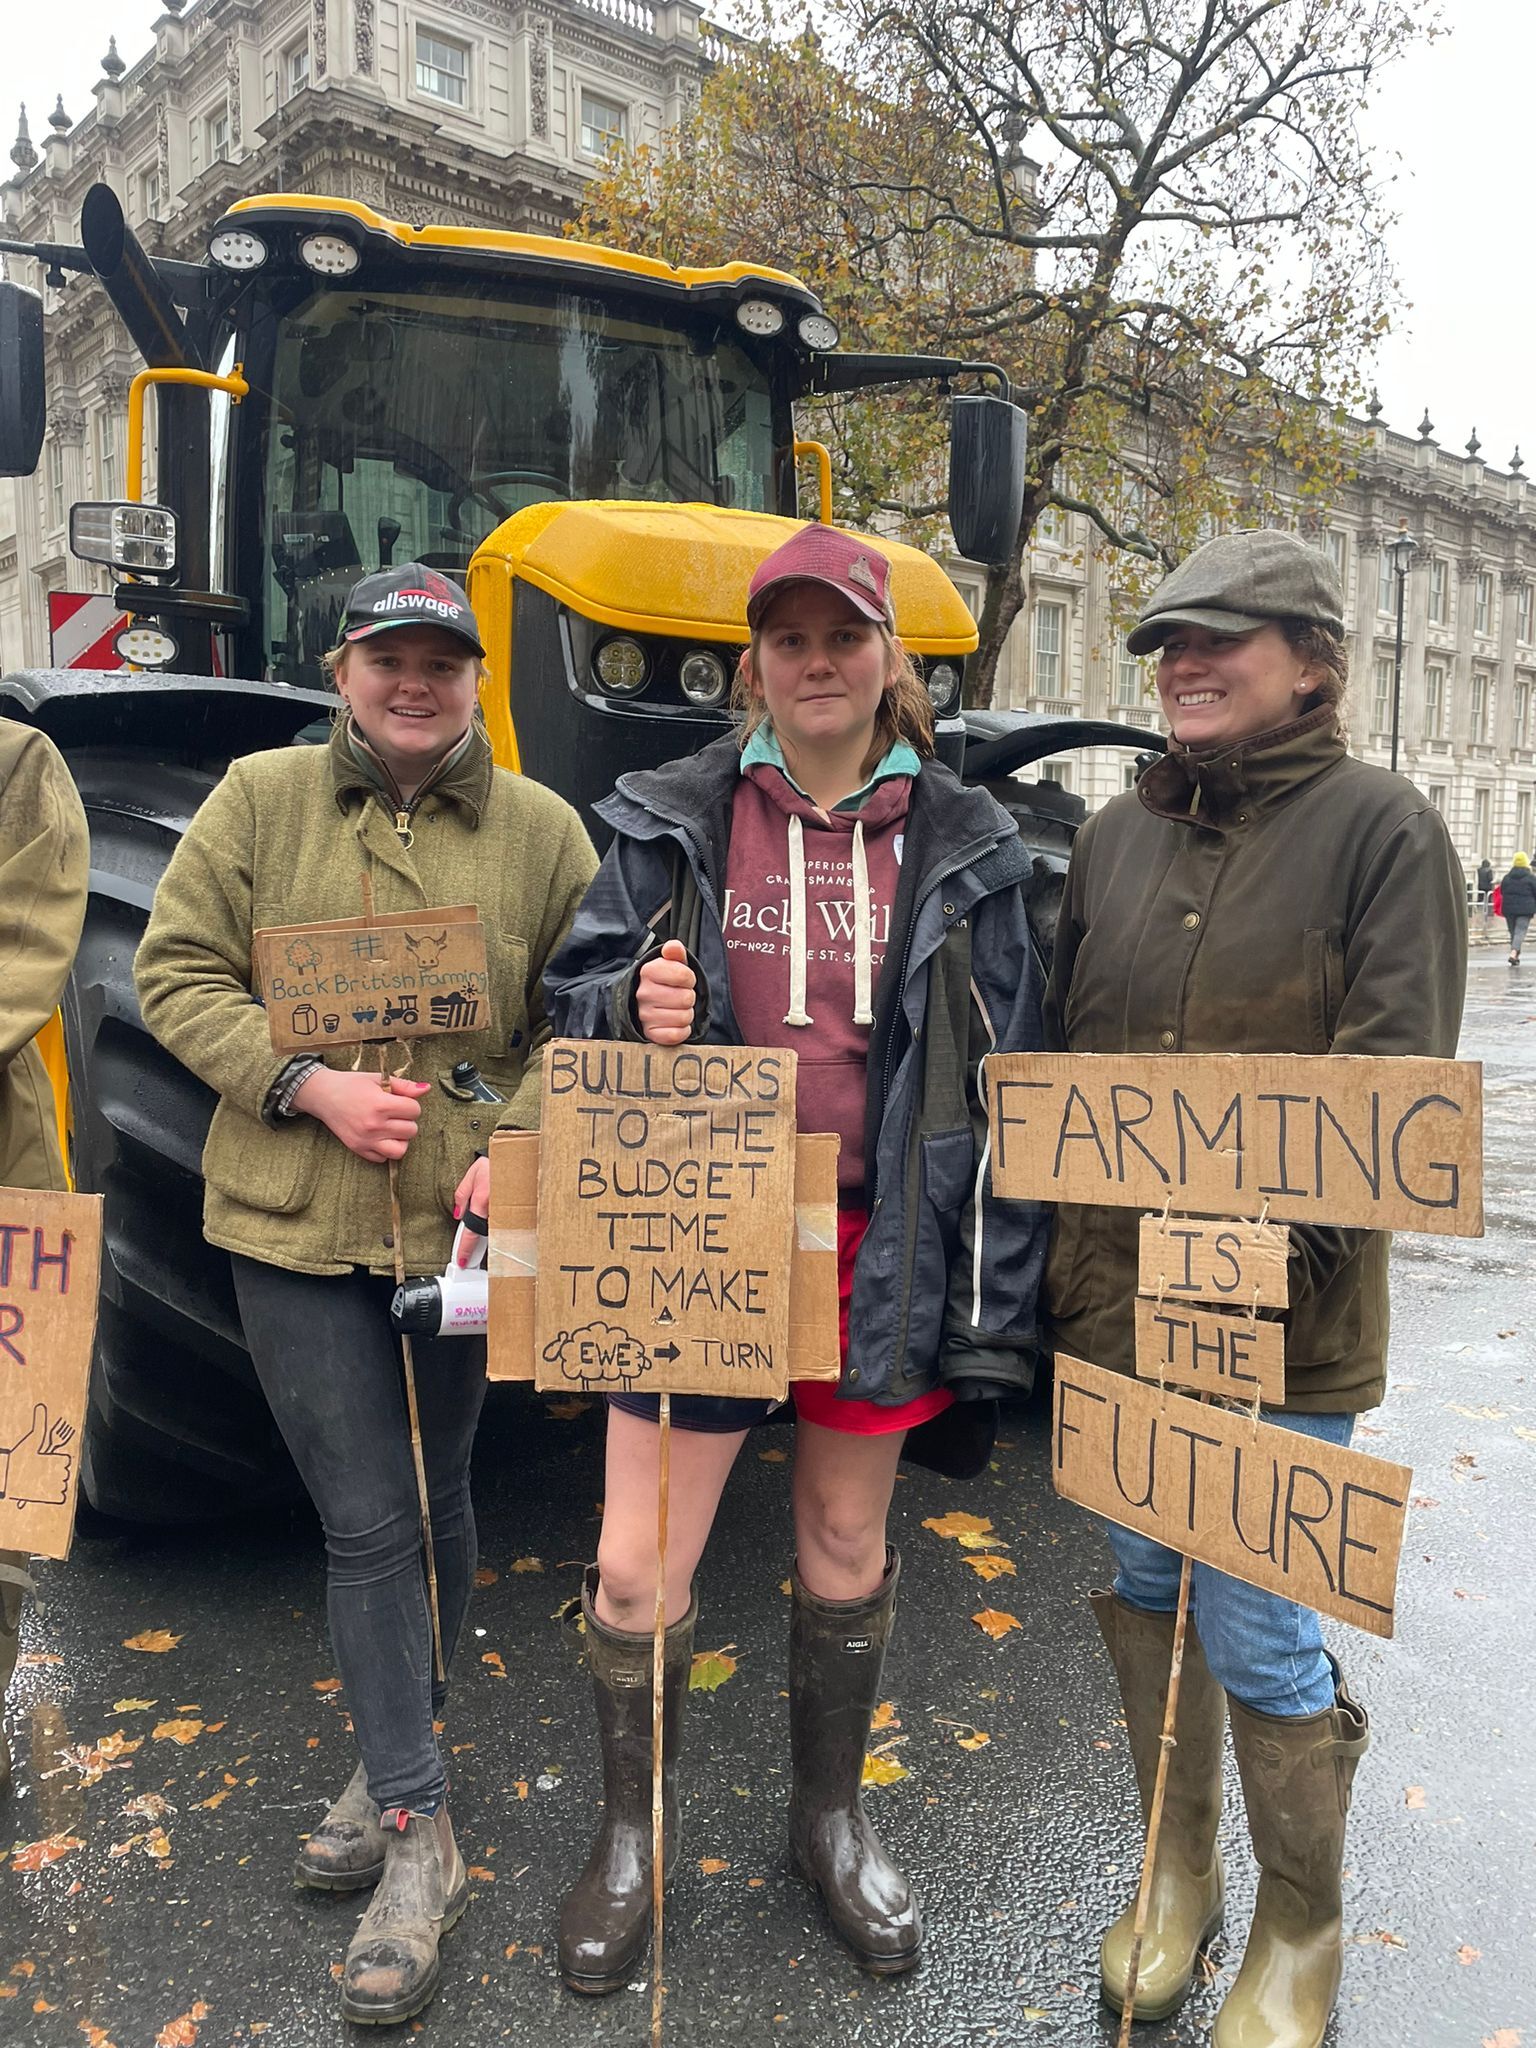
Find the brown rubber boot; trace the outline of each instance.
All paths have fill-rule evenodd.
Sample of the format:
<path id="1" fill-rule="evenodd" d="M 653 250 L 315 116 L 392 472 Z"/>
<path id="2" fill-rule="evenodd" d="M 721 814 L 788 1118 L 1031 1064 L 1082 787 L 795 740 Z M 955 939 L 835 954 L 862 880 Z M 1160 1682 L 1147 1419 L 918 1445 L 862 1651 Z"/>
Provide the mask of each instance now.
<path id="1" fill-rule="evenodd" d="M 430 1817 L 395 1808 L 383 1818 L 387 1844 L 384 1874 L 347 1952 L 342 1983 L 342 2017 L 362 2026 L 403 2023 L 422 2010 L 434 1995 L 440 1975 L 439 1942 L 461 1917 L 468 1900 L 467 1878 L 445 1805 Z"/>
<path id="2" fill-rule="evenodd" d="M 375 1884 L 383 1873 L 387 1846 L 377 1806 L 368 1793 L 365 1766 L 360 1762 L 349 1784 L 302 1847 L 293 1865 L 298 1885 L 336 1891 L 361 1889 Z"/>
<path id="3" fill-rule="evenodd" d="M 1224 1876 L 1216 1838 L 1221 1814 L 1224 1696 L 1209 1672 L 1193 1622 L 1186 1629 L 1178 1705 L 1146 1925 L 1139 1961 L 1134 2010 L 1137 2021 L 1162 2020 L 1178 2009 L 1190 1991 L 1198 1955 L 1223 1922 Z M 1136 1609 L 1107 1591 L 1089 1595 L 1117 1675 L 1145 1825 L 1156 1781 L 1176 1616 Z M 1100 1944 L 1101 1996 L 1114 2012 L 1123 2012 L 1134 1933 L 1134 1898 Z"/>
<path id="4" fill-rule="evenodd" d="M 596 1996 L 616 1991 L 629 1981 L 649 1941 L 652 1915 L 652 1636 L 612 1630 L 597 1619 L 593 1604 L 598 1582 L 596 1567 L 587 1568 L 582 1593 L 587 1662 L 593 1682 L 603 1763 L 604 1806 L 601 1830 L 583 1872 L 563 1902 L 558 1933 L 559 1966 L 563 1981 L 573 1991 Z M 697 1608 L 695 1599 L 684 1617 L 665 1630 L 663 1693 L 663 1791 L 666 1875 L 674 1869 L 680 1837 L 677 1774 Z"/>
<path id="5" fill-rule="evenodd" d="M 860 1784 L 871 1720 L 879 1698 L 884 1656 L 891 1629 L 900 1570 L 900 1556 L 890 1548 L 884 1580 L 871 1596 L 851 1602 L 828 1601 L 810 1593 L 794 1570 L 790 1670 L 791 1749 L 793 1774 L 789 1829 L 791 1862 L 820 1892 L 834 1927 L 864 1969 L 879 1975 L 901 1974 L 917 1964 L 923 1938 L 921 1917 L 907 1878 L 886 1854 L 863 1807 Z"/>
<path id="6" fill-rule="evenodd" d="M 1336 1704 L 1318 1714 L 1299 1718 L 1269 1717 L 1229 1700 L 1229 1709 L 1253 1848 L 1261 1872 L 1255 1911 L 1238 1976 L 1218 2012 L 1213 2032 L 1213 2048 L 1319 2048 L 1336 2000 L 1342 1973 L 1342 1866 L 1346 1818 L 1355 1770 L 1370 1741 L 1367 1715 L 1350 1696 L 1335 1665 Z"/>

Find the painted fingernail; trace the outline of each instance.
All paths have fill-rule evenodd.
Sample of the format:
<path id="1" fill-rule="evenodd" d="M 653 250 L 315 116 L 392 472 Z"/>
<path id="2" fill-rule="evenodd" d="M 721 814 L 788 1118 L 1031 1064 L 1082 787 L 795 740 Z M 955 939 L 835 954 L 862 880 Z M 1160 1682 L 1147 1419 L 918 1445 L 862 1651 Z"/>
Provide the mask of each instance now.
<path id="1" fill-rule="evenodd" d="M 453 1216 L 455 1220 L 459 1220 L 461 1213 L 461 1204 L 456 1203 L 453 1209 Z"/>

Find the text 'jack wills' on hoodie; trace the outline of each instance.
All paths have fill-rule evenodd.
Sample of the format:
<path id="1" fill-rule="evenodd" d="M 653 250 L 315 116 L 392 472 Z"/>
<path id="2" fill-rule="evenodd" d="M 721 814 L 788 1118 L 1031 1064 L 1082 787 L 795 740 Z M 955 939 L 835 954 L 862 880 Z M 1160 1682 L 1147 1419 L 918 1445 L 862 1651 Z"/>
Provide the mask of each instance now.
<path id="1" fill-rule="evenodd" d="M 854 809 L 823 810 L 794 786 L 780 766 L 747 756 L 733 801 L 722 921 L 733 1006 L 745 1043 L 792 1048 L 798 1054 L 797 1127 L 804 1132 L 836 1132 L 841 1139 L 838 1178 L 842 1188 L 863 1188 L 867 1058 L 876 983 L 889 941 L 911 783 L 907 773 L 886 773 Z"/>

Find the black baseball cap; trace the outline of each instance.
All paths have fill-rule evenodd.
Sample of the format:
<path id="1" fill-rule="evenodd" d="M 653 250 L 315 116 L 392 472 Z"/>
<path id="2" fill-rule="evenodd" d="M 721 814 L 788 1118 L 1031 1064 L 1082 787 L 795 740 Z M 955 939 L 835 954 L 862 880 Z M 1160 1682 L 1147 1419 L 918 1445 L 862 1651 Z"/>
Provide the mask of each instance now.
<path id="1" fill-rule="evenodd" d="M 412 561 L 362 578 L 349 592 L 340 635 L 344 642 L 355 642 L 398 626 L 438 626 L 462 640 L 481 658 L 486 654 L 464 588 L 440 571 Z"/>

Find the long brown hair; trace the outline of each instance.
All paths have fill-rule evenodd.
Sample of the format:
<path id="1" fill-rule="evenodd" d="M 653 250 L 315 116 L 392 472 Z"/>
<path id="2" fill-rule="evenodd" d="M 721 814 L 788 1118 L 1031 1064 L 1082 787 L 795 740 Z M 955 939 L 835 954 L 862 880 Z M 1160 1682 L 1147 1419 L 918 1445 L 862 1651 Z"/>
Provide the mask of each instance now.
<path id="1" fill-rule="evenodd" d="M 912 658 L 886 625 L 875 625 L 884 651 L 887 682 L 876 711 L 873 759 L 877 761 L 898 742 L 905 742 L 923 759 L 934 754 L 934 714 L 931 699 Z M 759 672 L 759 652 L 763 628 L 761 624 L 753 633 L 733 676 L 730 705 L 737 724 L 737 739 L 743 749 L 768 715 L 764 699 L 752 688 Z"/>

